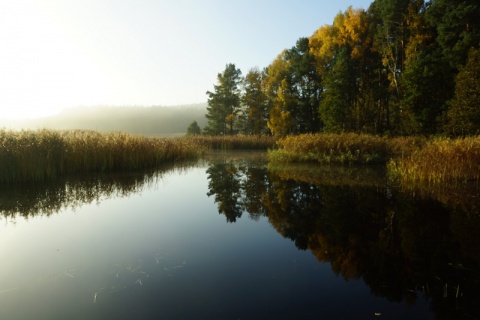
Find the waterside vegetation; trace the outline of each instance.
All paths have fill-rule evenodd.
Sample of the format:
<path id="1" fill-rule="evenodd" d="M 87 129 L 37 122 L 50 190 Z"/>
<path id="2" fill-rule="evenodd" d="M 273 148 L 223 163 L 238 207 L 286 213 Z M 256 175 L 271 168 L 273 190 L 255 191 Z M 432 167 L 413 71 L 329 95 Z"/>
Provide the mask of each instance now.
<path id="1" fill-rule="evenodd" d="M 384 164 L 393 158 L 404 157 L 411 154 L 424 146 L 427 140 L 421 137 L 399 137 L 391 138 L 366 134 L 346 133 L 340 134 L 305 134 L 285 137 L 277 141 L 277 149 L 270 151 L 269 155 L 272 162 L 288 162 L 292 163 L 305 162 L 321 164 L 341 164 L 346 165 L 369 164 Z"/>
<path id="2" fill-rule="evenodd" d="M 274 148 L 277 138 L 269 135 L 218 135 L 214 136 L 210 135 L 196 135 L 192 136 L 187 136 L 179 140 L 188 142 L 197 146 L 204 151 L 213 150 L 265 150 Z"/>
<path id="3" fill-rule="evenodd" d="M 0 183 L 10 183 L 30 181 L 44 181 L 53 179 L 64 174 L 96 172 L 106 172 L 135 170 L 153 167 L 166 163 L 198 157 L 198 149 L 186 140 L 175 141 L 164 138 L 152 138 L 119 132 L 105 133 L 78 130 L 66 131 L 43 130 L 33 131 L 29 130 L 15 131 L 0 130 Z"/>
<path id="4" fill-rule="evenodd" d="M 436 184 L 447 182 L 454 182 L 465 183 L 469 181 L 480 181 L 480 137 L 468 137 L 456 139 L 439 138 L 429 140 L 423 147 L 418 149 L 404 157 L 389 160 L 388 166 L 389 172 L 395 177 L 405 183 L 411 184 L 420 183 Z"/>
<path id="5" fill-rule="evenodd" d="M 343 134 L 308 134 L 292 136 L 288 136 L 277 141 L 277 148 L 269 152 L 269 159 L 275 163 L 299 163 L 304 162 L 320 164 L 341 164 L 346 165 L 369 164 L 386 164 L 391 178 L 404 184 L 435 184 L 455 182 L 480 181 L 480 137 L 470 137 L 453 139 L 449 138 L 397 137 L 391 138 L 362 134 L 345 133 Z"/>
<path id="6" fill-rule="evenodd" d="M 234 135 L 212 136 L 199 135 L 176 138 L 155 138 L 118 132 L 102 133 L 94 131 L 71 130 L 67 131 L 43 130 L 33 131 L 29 130 L 17 131 L 0 130 L 0 184 L 30 181 L 47 181 L 66 174 L 81 174 L 95 172 L 112 172 L 137 170 L 157 167 L 164 164 L 196 159 L 205 153 L 215 150 L 269 150 L 268 155 L 272 164 L 293 163 L 304 163 L 330 165 L 379 165 L 386 166 L 390 177 L 404 185 L 426 184 L 463 183 L 480 180 L 480 137 L 451 138 L 396 137 L 392 138 L 363 134 L 350 133 L 334 134 L 306 134 L 284 137 L 280 139 L 266 135 Z"/>
<path id="7" fill-rule="evenodd" d="M 33 181 L 44 181 L 51 180 L 66 174 L 79 174 L 97 172 L 109 172 L 137 170 L 156 167 L 168 163 L 196 159 L 206 152 L 213 149 L 231 150 L 236 149 L 266 149 L 272 147 L 275 141 L 273 137 L 245 136 L 214 137 L 204 136 L 196 136 L 176 138 L 157 138 L 121 132 L 102 133 L 95 131 L 76 130 L 60 131 L 42 129 L 44 130 L 24 130 L 20 131 L 6 130 L 0 130 L 0 184 Z"/>

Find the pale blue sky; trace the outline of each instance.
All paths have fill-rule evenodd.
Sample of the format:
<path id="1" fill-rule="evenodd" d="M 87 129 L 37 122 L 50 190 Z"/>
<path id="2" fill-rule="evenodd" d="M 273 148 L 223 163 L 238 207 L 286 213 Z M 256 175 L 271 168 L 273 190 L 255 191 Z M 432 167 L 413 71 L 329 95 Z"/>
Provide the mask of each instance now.
<path id="1" fill-rule="evenodd" d="M 342 0 L 338 1 L 302 0 L 289 1 L 259 0 L 230 1 L 226 0 L 8 0 L 1 0 L 0 8 L 0 118 L 49 115 L 67 107 L 107 104 L 112 105 L 161 105 L 165 106 L 206 102 L 207 98 L 205 92 L 212 89 L 218 73 L 222 71 L 227 63 L 234 63 L 245 75 L 251 67 L 267 67 L 283 49 L 293 47 L 298 38 L 309 36 L 322 25 L 332 23 L 335 15 L 351 6 L 367 9 L 371 0 Z"/>

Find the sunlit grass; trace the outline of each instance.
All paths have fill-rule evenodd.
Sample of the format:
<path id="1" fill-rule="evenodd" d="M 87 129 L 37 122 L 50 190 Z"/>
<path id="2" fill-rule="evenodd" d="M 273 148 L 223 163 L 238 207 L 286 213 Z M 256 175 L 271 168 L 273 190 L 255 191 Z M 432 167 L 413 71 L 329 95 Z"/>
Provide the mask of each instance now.
<path id="1" fill-rule="evenodd" d="M 480 137 L 472 137 L 460 139 L 411 137 L 402 137 L 390 138 L 361 134 L 345 133 L 343 134 L 308 134 L 293 136 L 288 136 L 278 141 L 277 149 L 269 151 L 269 157 L 272 162 L 279 163 L 295 163 L 301 162 L 327 164 L 386 164 L 391 177 L 404 183 L 442 183 L 452 181 L 463 181 L 480 180 Z"/>
<path id="2" fill-rule="evenodd" d="M 450 181 L 463 182 L 480 180 L 480 138 L 474 137 L 454 140 L 445 138 L 427 139 L 418 137 L 392 138 L 350 133 L 338 134 L 308 134 L 286 137 L 277 141 L 273 136 L 196 136 L 176 138 L 155 138 L 118 132 L 106 133 L 76 130 L 66 131 L 42 130 L 34 131 L 30 130 L 16 131 L 0 130 L 0 183 L 9 183 L 27 181 L 46 181 L 61 175 L 74 173 L 128 171 L 155 167 L 161 164 L 196 158 L 207 150 L 269 150 L 269 158 L 272 163 L 292 163 L 301 162 L 323 164 L 386 164 L 391 177 L 403 184 L 441 183 Z"/>
<path id="3" fill-rule="evenodd" d="M 288 136 L 278 141 L 276 150 L 270 151 L 270 159 L 274 162 L 288 162 L 292 163 L 299 162 L 330 164 L 383 164 L 393 157 L 404 157 L 409 155 L 423 146 L 426 142 L 426 138 L 420 137 L 400 137 L 390 138 L 364 134 L 347 133 L 337 134 L 317 134 L 306 134 L 294 136 Z"/>
<path id="4" fill-rule="evenodd" d="M 76 130 L 65 131 L 45 130 L 26 130 L 18 131 L 0 130 L 0 183 L 10 183 L 28 181 L 44 181 L 53 179 L 60 175 L 75 173 L 124 171 L 151 168 L 162 164 L 176 161 L 196 158 L 207 150 L 215 149 L 230 150 L 265 150 L 272 147 L 275 142 L 274 138 L 267 136 L 205 136 L 174 138 L 154 138 L 120 132 L 102 133 L 94 131 Z"/>
<path id="5" fill-rule="evenodd" d="M 406 157 L 395 158 L 390 160 L 388 164 L 388 168 L 391 176 L 404 184 L 428 184 L 476 181 L 480 180 L 480 137 L 467 137 L 469 138 L 456 139 L 440 138 L 429 140 L 423 147 L 419 148 Z"/>
<path id="6" fill-rule="evenodd" d="M 369 135 L 348 133 L 342 134 L 306 134 L 294 136 L 288 136 L 282 139 L 277 142 L 278 149 L 270 151 L 270 159 L 274 162 L 306 162 L 326 164 L 331 164 L 335 163 L 344 164 L 366 164 L 385 163 L 389 153 L 387 138 Z"/>
<path id="7" fill-rule="evenodd" d="M 196 136 L 190 136 L 182 138 L 182 139 L 205 149 L 226 150 L 266 150 L 274 147 L 276 140 L 274 137 L 265 135 L 236 135 L 216 136 L 198 135 Z"/>
<path id="8" fill-rule="evenodd" d="M 387 165 L 388 172 L 392 182 L 396 183 L 405 191 L 423 197 L 433 198 L 453 208 L 459 208 L 467 214 L 478 215 L 480 204 L 479 200 L 480 194 L 480 137 L 470 137 L 459 139 L 438 138 L 427 141 L 423 147 L 419 148 L 407 156 L 403 157 L 392 158 Z"/>
<path id="9" fill-rule="evenodd" d="M 0 130 L 0 183 L 7 183 L 30 181 L 45 181 L 64 174 L 94 172 L 106 172 L 126 170 L 135 170 L 153 167 L 166 163 L 180 160 L 196 158 L 200 151 L 198 147 L 187 140 L 180 139 L 176 140 L 163 138 L 149 138 L 142 136 L 117 132 L 109 133 L 102 133 L 91 131 L 59 131 L 47 130 L 31 131 L 27 130 L 19 131 Z"/>

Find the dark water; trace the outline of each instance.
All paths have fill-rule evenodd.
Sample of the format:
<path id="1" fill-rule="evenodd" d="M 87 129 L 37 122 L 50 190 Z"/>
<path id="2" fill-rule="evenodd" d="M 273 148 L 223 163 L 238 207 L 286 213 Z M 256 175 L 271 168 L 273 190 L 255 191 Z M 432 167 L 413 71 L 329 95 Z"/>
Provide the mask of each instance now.
<path id="1" fill-rule="evenodd" d="M 418 191 L 403 191 L 389 184 L 381 168 L 345 168 L 267 165 L 262 154 L 237 155 L 223 154 L 197 163 L 168 168 L 155 172 L 69 179 L 46 185 L 8 186 L 0 194 L 1 223 L 0 228 L 0 319 L 480 319 L 480 313 L 480 222 L 475 194 L 467 194 L 468 201 L 462 202 L 454 197 L 420 196 Z"/>

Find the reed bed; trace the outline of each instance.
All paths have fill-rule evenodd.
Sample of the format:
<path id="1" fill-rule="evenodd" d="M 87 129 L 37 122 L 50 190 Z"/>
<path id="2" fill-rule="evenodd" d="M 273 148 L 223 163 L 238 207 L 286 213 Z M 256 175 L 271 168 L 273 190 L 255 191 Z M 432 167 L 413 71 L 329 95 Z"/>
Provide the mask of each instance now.
<path id="1" fill-rule="evenodd" d="M 10 183 L 28 181 L 45 181 L 63 174 L 93 172 L 107 172 L 125 170 L 135 170 L 153 167 L 178 160 L 195 158 L 199 156 L 198 146 L 186 140 L 179 139 L 153 138 L 117 132 L 105 133 L 78 130 L 68 131 L 41 130 L 35 131 L 28 130 L 18 131 L 0 130 L 0 183 Z"/>
<path id="2" fill-rule="evenodd" d="M 389 153 L 387 138 L 363 134 L 347 133 L 342 134 L 306 134 L 294 136 L 288 136 L 282 139 L 277 142 L 277 149 L 270 151 L 269 156 L 271 161 L 276 162 L 306 162 L 326 164 L 331 164 L 335 163 L 342 164 L 370 164 L 385 163 Z"/>
<path id="3" fill-rule="evenodd" d="M 274 147 L 276 140 L 274 137 L 265 135 L 237 135 L 215 136 L 198 135 L 200 136 L 189 136 L 182 138 L 182 139 L 203 149 L 212 150 L 266 150 Z"/>
<path id="4" fill-rule="evenodd" d="M 404 184 L 432 184 L 457 182 L 480 181 L 480 137 L 468 137 L 459 139 L 438 138 L 426 142 L 425 145 L 409 155 L 405 157 L 391 159 L 388 164 L 388 169 L 392 177 L 398 180 Z"/>

